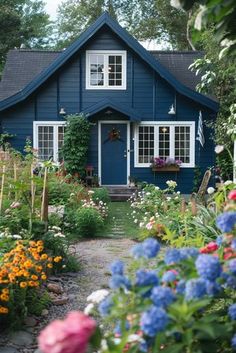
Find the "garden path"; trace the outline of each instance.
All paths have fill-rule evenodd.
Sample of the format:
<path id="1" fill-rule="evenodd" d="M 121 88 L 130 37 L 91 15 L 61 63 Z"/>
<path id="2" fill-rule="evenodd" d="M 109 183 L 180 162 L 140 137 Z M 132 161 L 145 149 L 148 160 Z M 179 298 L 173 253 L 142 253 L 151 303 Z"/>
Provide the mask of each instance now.
<path id="1" fill-rule="evenodd" d="M 102 238 L 97 239 L 93 239 L 80 242 L 74 245 L 72 249 L 79 258 L 81 266 L 81 270 L 77 273 L 69 273 L 50 278 L 50 283 L 59 284 L 63 289 L 62 297 L 65 303 L 60 305 L 53 305 L 45 312 L 43 317 L 33 317 L 21 331 L 9 335 L 5 334 L 0 335 L 0 353 L 39 353 L 37 347 L 36 338 L 40 330 L 50 321 L 65 316 L 68 311 L 75 310 L 83 310 L 86 305 L 86 299 L 89 294 L 95 290 L 108 287 L 109 277 L 109 264 L 116 259 L 121 258 L 127 263 L 130 258 L 129 252 L 134 242 L 133 240 L 124 238 Z"/>

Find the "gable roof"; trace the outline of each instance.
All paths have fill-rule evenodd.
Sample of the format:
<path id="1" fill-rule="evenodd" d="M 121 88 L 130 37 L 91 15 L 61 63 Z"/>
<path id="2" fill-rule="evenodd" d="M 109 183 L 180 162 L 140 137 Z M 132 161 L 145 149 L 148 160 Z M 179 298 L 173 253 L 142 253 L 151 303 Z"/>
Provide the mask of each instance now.
<path id="1" fill-rule="evenodd" d="M 106 25 L 115 33 L 137 54 L 146 62 L 162 77 L 180 93 L 209 108 L 215 111 L 218 111 L 218 103 L 212 99 L 195 91 L 179 80 L 162 64 L 160 59 L 156 60 L 156 54 L 152 55 L 140 44 L 123 28 L 115 21 L 110 16 L 106 11 L 84 32 L 80 36 L 75 42 L 64 51 L 56 55 L 52 60 L 48 67 L 44 69 L 39 73 L 34 72 L 35 74 L 34 78 L 18 91 L 19 88 L 13 87 L 16 91 L 10 96 L 2 96 L 2 101 L 0 101 L 0 111 L 5 109 L 15 104 L 24 100 L 49 78 L 54 73 L 65 64 L 67 60 L 73 56 L 99 29 Z M 4 76 L 0 86 L 0 88 L 4 86 Z M 50 58 L 48 55 L 48 59 L 50 62 Z M 11 86 L 10 82 L 8 86 Z"/>

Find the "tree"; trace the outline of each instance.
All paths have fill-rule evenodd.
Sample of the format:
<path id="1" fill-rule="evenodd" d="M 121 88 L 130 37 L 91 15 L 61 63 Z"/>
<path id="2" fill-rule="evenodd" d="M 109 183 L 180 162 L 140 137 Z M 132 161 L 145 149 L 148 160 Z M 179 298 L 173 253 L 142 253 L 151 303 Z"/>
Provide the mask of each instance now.
<path id="1" fill-rule="evenodd" d="M 133 36 L 142 41 L 151 40 L 155 40 L 162 44 L 166 48 L 170 47 L 181 50 L 191 49 L 190 38 L 187 34 L 189 25 L 189 14 L 186 14 L 185 11 L 175 9 L 170 5 L 169 0 L 97 0 L 93 1 L 89 0 L 64 0 L 58 9 L 57 26 L 58 47 L 62 48 L 67 46 L 74 40 L 94 21 L 107 9 L 111 16 L 119 21 Z"/>
<path id="2" fill-rule="evenodd" d="M 49 17 L 44 10 L 44 2 L 40 0 L 1 0 L 0 9 L 0 72 L 5 60 L 6 55 L 9 49 L 16 47 L 20 47 L 22 44 L 28 47 L 39 48 L 48 44 L 50 27 Z"/>

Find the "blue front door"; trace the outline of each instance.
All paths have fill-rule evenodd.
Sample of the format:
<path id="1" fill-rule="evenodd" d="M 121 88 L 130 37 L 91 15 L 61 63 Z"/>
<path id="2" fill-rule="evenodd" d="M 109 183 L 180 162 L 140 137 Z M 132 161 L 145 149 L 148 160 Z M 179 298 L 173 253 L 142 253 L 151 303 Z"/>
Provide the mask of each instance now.
<path id="1" fill-rule="evenodd" d="M 101 181 L 102 185 L 127 185 L 127 124 L 123 123 L 102 123 L 101 126 Z"/>

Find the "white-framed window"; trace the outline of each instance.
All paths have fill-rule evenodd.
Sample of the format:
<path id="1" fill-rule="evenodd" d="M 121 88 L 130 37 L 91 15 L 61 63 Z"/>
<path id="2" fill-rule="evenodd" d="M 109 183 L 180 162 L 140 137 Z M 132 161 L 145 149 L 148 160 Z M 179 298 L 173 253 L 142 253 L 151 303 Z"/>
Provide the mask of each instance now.
<path id="1" fill-rule="evenodd" d="M 33 141 L 33 146 L 38 152 L 38 156 L 39 160 L 47 160 L 51 159 L 55 162 L 59 160 L 59 152 L 64 140 L 65 122 L 41 121 L 34 122 Z"/>
<path id="2" fill-rule="evenodd" d="M 86 89 L 126 89 L 126 78 L 127 56 L 126 51 L 103 51 L 99 50 L 95 51 L 91 50 L 92 51 L 86 51 Z"/>
<path id="3" fill-rule="evenodd" d="M 195 122 L 193 121 L 185 122 L 144 122 L 135 126 L 134 136 L 135 154 L 135 167 L 149 167 L 153 158 L 158 157 L 165 159 L 169 157 L 183 161 L 181 162 L 181 167 L 195 167 Z"/>

